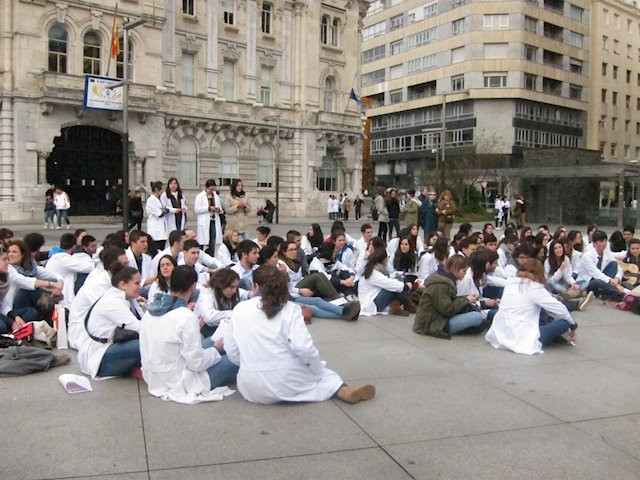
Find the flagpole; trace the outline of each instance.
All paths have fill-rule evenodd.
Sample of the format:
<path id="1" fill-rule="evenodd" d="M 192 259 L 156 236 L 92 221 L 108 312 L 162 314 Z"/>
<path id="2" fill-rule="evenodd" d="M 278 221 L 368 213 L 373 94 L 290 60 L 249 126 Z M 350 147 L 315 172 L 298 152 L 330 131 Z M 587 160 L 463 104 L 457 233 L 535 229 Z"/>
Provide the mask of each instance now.
<path id="1" fill-rule="evenodd" d="M 118 4 L 116 3 L 114 14 L 114 23 L 113 21 L 111 40 L 109 54 L 108 64 L 106 73 L 106 77 L 110 75 L 110 66 L 112 57 L 114 40 L 114 33 L 116 36 L 119 32 L 115 31 L 117 24 Z"/>

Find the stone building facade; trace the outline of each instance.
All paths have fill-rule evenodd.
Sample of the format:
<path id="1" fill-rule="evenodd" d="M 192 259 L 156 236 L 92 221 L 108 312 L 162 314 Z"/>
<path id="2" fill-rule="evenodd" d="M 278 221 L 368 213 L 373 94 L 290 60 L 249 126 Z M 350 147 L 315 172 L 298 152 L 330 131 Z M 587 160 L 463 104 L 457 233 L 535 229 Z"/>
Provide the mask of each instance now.
<path id="1" fill-rule="evenodd" d="M 327 194 L 360 189 L 361 180 L 362 124 L 360 108 L 348 100 L 349 90 L 357 82 L 362 20 L 369 2 L 364 0 L 128 0 L 119 2 L 118 14 L 120 29 L 124 19 L 146 18 L 148 22 L 130 31 L 130 79 L 129 124 L 130 188 L 177 176 L 190 204 L 207 178 L 215 178 L 224 192 L 233 178 L 242 178 L 246 188 L 258 202 L 274 198 L 276 163 L 280 164 L 280 214 L 298 216 L 323 212 Z M 115 0 L 8 0 L 0 5 L 0 206 L 3 221 L 23 219 L 30 208 L 41 209 L 43 194 L 50 183 L 61 183 L 71 195 L 74 214 L 100 214 L 106 190 L 115 186 L 121 190 L 122 113 L 83 109 L 84 75 L 122 77 L 124 54 L 109 62 Z"/>

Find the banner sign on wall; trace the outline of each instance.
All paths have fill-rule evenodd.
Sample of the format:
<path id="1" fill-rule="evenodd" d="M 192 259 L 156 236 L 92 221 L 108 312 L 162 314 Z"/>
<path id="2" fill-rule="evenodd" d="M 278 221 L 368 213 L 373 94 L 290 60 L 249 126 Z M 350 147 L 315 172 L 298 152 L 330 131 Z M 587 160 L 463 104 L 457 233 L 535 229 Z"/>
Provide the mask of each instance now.
<path id="1" fill-rule="evenodd" d="M 123 111 L 123 104 L 124 91 L 122 84 L 114 88 L 112 85 L 123 82 L 119 79 L 115 78 L 85 75 L 85 85 L 83 107 L 89 109 L 94 109 L 116 111 Z"/>

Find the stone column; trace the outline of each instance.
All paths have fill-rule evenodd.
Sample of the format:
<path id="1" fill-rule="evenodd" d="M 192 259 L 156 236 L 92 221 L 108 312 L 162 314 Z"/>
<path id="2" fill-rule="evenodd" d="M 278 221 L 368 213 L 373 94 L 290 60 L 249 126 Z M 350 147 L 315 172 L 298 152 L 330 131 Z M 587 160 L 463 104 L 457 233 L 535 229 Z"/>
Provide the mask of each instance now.
<path id="1" fill-rule="evenodd" d="M 47 183 L 46 178 L 46 163 L 49 156 L 51 152 L 39 151 L 37 153 L 37 185 L 43 185 Z"/>
<path id="2" fill-rule="evenodd" d="M 287 0 L 284 5 L 282 28 L 282 37 L 283 47 L 281 65 L 281 101 L 284 106 L 289 107 L 292 103 L 292 64 L 293 60 L 292 53 L 293 15 L 293 10 L 294 2 Z"/>
<path id="3" fill-rule="evenodd" d="M 292 80 L 294 89 L 292 101 L 294 104 L 303 105 L 302 95 L 304 88 L 302 84 L 302 55 L 304 55 L 304 48 L 296 48 L 293 54 L 292 62 L 293 66 L 293 76 Z M 305 4 L 300 1 L 294 1 L 294 14 L 292 38 L 294 43 L 299 46 L 303 46 L 303 22 L 302 17 L 304 12 Z"/>
<path id="4" fill-rule="evenodd" d="M 4 98 L 1 103 L 0 118 L 0 201 L 14 201 L 14 174 L 15 150 L 13 129 L 14 125 L 13 100 L 8 98 Z"/>
<path id="5" fill-rule="evenodd" d="M 218 12 L 219 6 L 217 0 L 207 0 L 207 25 L 208 29 L 207 46 L 207 63 L 206 67 L 207 87 L 207 93 L 213 97 L 218 97 L 218 27 L 219 17 Z"/>
<path id="6" fill-rule="evenodd" d="M 256 72 L 256 58 L 257 36 L 258 25 L 257 20 L 257 10 L 258 12 L 257 0 L 247 0 L 246 9 L 246 53 L 245 77 L 246 99 L 250 102 L 256 102 L 257 81 Z"/>
<path id="7" fill-rule="evenodd" d="M 175 33 L 176 21 L 175 14 L 176 2 L 173 0 L 165 0 L 164 5 L 166 20 L 163 30 L 163 43 L 162 47 L 163 63 L 163 82 L 165 86 L 172 89 L 175 88 L 176 63 L 175 52 Z"/>

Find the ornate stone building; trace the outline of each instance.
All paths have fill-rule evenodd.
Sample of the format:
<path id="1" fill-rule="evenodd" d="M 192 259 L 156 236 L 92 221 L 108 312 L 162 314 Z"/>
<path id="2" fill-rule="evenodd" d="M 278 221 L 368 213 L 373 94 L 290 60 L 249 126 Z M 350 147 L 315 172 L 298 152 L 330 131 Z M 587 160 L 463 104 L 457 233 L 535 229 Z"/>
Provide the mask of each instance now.
<path id="1" fill-rule="evenodd" d="M 362 122 L 359 107 L 347 99 L 351 88 L 357 84 L 362 19 L 370 2 L 361 0 L 125 0 L 119 2 L 118 19 L 145 17 L 148 22 L 130 31 L 130 187 L 146 185 L 151 181 L 177 176 L 191 203 L 207 178 L 216 178 L 225 192 L 232 178 L 240 177 L 255 199 L 274 198 L 276 162 L 279 157 L 281 214 L 299 216 L 323 212 L 328 193 L 359 190 L 361 183 Z M 122 77 L 124 54 L 109 62 L 115 0 L 7 0 L 0 4 L 0 222 L 26 218 L 26 211 L 41 210 L 43 193 L 51 182 L 63 184 L 72 197 L 74 214 L 102 214 L 105 192 L 114 185 L 121 188 L 122 113 L 83 109 L 84 74 Z M 280 138 L 275 138 L 279 122 Z"/>

